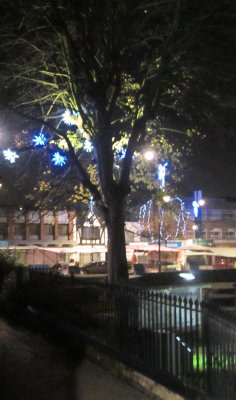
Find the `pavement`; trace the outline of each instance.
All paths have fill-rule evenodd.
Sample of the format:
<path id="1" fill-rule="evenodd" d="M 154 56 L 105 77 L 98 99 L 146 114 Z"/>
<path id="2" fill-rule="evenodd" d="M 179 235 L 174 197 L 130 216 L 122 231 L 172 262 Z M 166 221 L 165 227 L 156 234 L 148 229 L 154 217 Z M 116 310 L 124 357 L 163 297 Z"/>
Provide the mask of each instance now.
<path id="1" fill-rule="evenodd" d="M 112 371 L 92 361 L 87 357 L 83 348 L 73 350 L 73 347 L 63 346 L 63 343 L 55 337 L 55 341 L 50 340 L 41 333 L 36 330 L 31 330 L 0 318 L 0 400 L 120 400 L 121 398 L 127 400 L 149 400 L 154 398 L 160 400 L 164 398 L 145 391 L 112 373 Z"/>

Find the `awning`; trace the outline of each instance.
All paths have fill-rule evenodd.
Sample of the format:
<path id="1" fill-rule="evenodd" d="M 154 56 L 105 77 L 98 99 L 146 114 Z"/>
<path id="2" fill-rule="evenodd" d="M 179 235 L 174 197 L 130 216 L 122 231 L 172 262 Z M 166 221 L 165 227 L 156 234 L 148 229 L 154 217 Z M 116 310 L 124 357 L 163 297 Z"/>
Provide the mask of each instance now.
<path id="1" fill-rule="evenodd" d="M 155 251 L 159 251 L 159 245 L 157 244 L 142 244 L 137 243 L 133 244 L 126 245 L 126 250 L 129 251 L 133 250 L 134 251 L 149 251 L 147 252 Z M 160 251 L 163 252 L 177 252 L 181 251 L 181 248 L 171 248 L 164 246 L 160 246 Z"/>
<path id="2" fill-rule="evenodd" d="M 50 252 L 62 254 L 65 253 L 103 253 L 107 252 L 107 250 L 106 246 L 92 246 L 80 245 L 82 246 L 68 247 L 37 247 L 38 250 L 48 251 Z"/>

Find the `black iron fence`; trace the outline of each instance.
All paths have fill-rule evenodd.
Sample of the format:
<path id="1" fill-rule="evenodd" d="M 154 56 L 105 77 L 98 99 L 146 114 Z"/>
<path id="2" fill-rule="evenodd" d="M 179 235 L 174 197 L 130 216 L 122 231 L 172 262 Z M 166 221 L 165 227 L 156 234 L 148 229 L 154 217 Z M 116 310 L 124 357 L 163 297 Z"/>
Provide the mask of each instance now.
<path id="1" fill-rule="evenodd" d="M 91 340 L 98 343 L 114 354 L 118 355 L 131 366 L 135 367 L 152 378 L 160 380 L 180 390 L 185 388 L 185 395 L 190 389 L 192 394 L 186 396 L 192 399 L 197 392 L 196 398 L 232 399 L 235 395 L 236 385 L 236 327 L 235 323 L 217 316 L 204 305 L 190 299 L 167 295 L 152 289 L 143 289 L 117 285 L 111 285 L 88 278 L 73 279 L 42 272 L 29 271 L 29 284 L 27 288 L 28 301 L 32 306 L 45 310 L 79 328 Z"/>

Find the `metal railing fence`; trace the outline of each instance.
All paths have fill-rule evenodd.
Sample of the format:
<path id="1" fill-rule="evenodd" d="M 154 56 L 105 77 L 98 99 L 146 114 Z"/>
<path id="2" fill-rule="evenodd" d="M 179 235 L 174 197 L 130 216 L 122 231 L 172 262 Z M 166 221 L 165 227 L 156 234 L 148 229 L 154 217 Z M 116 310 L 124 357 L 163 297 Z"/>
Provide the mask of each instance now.
<path id="1" fill-rule="evenodd" d="M 73 279 L 35 271 L 29 271 L 29 283 L 27 287 L 27 293 L 29 304 L 51 313 L 61 319 L 73 324 L 86 334 L 88 338 L 101 344 L 112 353 L 121 355 L 126 362 L 155 379 L 161 378 L 177 388 L 183 387 L 198 393 L 198 398 L 230 399 L 234 398 L 236 387 L 236 324 L 217 316 L 196 300 L 187 299 L 160 293 L 156 290 L 136 288 L 122 285 L 112 285 L 87 278 Z"/>

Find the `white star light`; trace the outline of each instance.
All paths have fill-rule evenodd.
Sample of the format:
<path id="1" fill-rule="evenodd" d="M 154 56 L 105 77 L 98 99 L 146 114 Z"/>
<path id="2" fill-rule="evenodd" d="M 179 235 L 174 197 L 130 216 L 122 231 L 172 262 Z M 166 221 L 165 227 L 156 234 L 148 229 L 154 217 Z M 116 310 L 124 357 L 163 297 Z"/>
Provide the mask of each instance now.
<path id="1" fill-rule="evenodd" d="M 84 150 L 87 152 L 91 152 L 93 149 L 92 143 L 88 140 L 85 140 L 84 145 Z"/>
<path id="2" fill-rule="evenodd" d="M 12 151 L 9 149 L 5 150 L 4 149 L 3 154 L 5 159 L 9 161 L 11 162 L 9 163 L 15 163 L 17 157 L 18 158 L 19 158 L 19 154 L 18 156 L 15 151 Z"/>
<path id="3" fill-rule="evenodd" d="M 76 120 L 78 117 L 78 112 L 73 111 L 72 113 L 70 110 L 66 110 L 63 115 L 62 118 L 63 116 L 63 122 L 67 125 L 72 126 L 70 125 L 74 125 L 76 124 Z"/>

